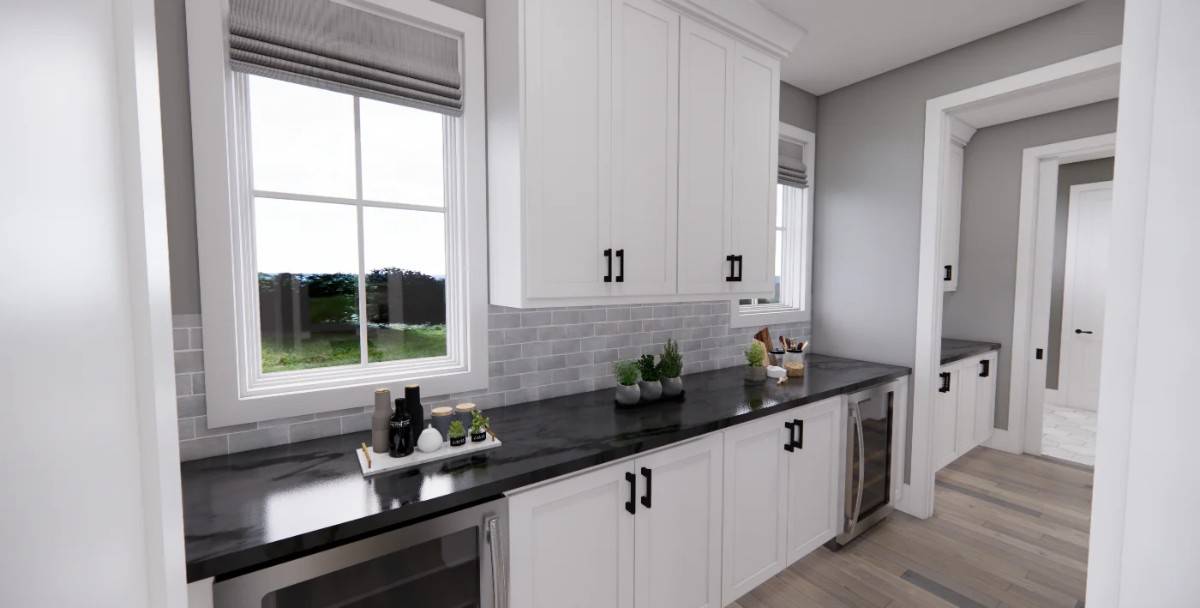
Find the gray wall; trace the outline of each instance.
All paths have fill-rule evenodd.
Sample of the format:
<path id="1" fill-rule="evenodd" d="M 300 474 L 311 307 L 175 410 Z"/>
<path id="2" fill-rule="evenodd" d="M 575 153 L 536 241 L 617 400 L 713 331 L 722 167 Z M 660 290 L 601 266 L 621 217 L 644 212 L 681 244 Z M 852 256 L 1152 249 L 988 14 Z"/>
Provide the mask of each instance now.
<path id="1" fill-rule="evenodd" d="M 1065 273 L 1067 222 L 1069 215 L 1070 187 L 1074 185 L 1108 181 L 1113 179 L 1114 158 L 1108 158 L 1062 165 L 1059 169 L 1053 259 L 1050 322 L 1048 345 L 1046 388 L 1057 390 L 1061 357 L 1061 333 L 1063 296 Z"/>
<path id="2" fill-rule="evenodd" d="M 789 124 L 815 133 L 817 126 L 817 97 L 806 91 L 785 82 L 781 82 L 780 93 L 779 113 L 781 122 Z"/>
<path id="3" fill-rule="evenodd" d="M 817 162 L 821 177 L 816 182 L 816 195 L 821 204 L 815 213 L 813 345 L 819 352 L 911 366 L 914 356 L 925 101 L 934 97 L 1121 43 L 1123 3 L 1119 0 L 1090 0 L 1078 5 L 819 97 Z"/>
<path id="4" fill-rule="evenodd" d="M 1113 100 L 1003 124 L 979 130 L 965 149 L 963 205 L 960 236 L 959 283 L 957 291 L 944 295 L 943 335 L 947 337 L 990 341 L 1002 344 L 997 374 L 997 399 L 995 421 L 998 428 L 1007 428 L 1008 417 L 1010 358 L 1016 266 L 1022 152 L 1025 148 L 1112 132 L 1116 129 L 1117 102 Z"/>

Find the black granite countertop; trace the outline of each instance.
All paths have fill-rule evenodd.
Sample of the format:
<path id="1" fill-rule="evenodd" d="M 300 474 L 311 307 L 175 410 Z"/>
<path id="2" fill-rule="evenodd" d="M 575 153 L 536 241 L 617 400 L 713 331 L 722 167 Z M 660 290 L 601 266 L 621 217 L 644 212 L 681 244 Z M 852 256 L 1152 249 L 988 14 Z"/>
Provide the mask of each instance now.
<path id="1" fill-rule="evenodd" d="M 1001 346 L 999 343 L 991 342 L 943 338 L 941 342 L 941 361 L 943 365 L 987 352 L 1000 350 Z"/>
<path id="2" fill-rule="evenodd" d="M 833 396 L 865 388 L 910 374 L 909 368 L 815 355 L 809 355 L 806 377 L 782 384 L 744 385 L 742 367 L 684 376 L 687 401 L 623 409 L 614 408 L 611 389 L 488 410 L 492 426 L 505 444 L 497 449 L 363 479 L 354 450 L 369 439 L 369 431 L 183 463 L 182 476 L 188 581 L 240 573 L 290 559 L 485 500 L 517 488 L 697 436 Z"/>

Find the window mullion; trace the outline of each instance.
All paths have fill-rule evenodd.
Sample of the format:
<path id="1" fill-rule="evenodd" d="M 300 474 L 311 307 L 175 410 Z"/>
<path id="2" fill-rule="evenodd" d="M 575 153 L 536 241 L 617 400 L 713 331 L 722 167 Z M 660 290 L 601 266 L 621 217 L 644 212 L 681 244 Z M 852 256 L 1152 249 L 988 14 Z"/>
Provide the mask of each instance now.
<path id="1" fill-rule="evenodd" d="M 360 203 L 356 208 L 357 226 L 358 292 L 360 364 L 364 366 L 369 362 L 368 345 L 368 331 L 364 234 L 363 215 L 363 207 Z M 362 169 L 362 150 L 360 108 L 360 98 L 356 96 L 353 103 L 354 115 L 354 140 L 356 199 L 360 202 L 363 198 Z"/>

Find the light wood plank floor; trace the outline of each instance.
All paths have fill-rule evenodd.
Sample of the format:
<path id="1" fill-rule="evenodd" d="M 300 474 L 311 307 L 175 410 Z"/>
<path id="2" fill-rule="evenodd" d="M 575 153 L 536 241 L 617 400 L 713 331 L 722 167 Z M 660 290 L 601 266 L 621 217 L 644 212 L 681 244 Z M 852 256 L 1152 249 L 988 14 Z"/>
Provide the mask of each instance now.
<path id="1" fill-rule="evenodd" d="M 733 608 L 857 607 L 983 607 L 1074 608 L 1083 606 L 1093 472 L 1083 465 L 1028 456 L 1019 456 L 979 447 L 938 473 L 934 517 L 923 521 L 898 512 L 836 554 L 822 547 L 734 603 Z"/>

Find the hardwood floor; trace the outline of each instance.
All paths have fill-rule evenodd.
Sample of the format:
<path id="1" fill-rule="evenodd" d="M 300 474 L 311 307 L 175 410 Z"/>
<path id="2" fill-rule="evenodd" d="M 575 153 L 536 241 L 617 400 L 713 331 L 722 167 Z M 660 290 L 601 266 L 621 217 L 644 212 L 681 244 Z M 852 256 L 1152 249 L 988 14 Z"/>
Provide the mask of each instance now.
<path id="1" fill-rule="evenodd" d="M 1083 607 L 1092 484 L 1092 469 L 1074 463 L 1030 456 L 1019 456 L 979 447 L 937 474 L 935 515 L 925 522 L 898 512 L 838 553 L 821 548 L 733 603 L 734 608 L 854 607 L 875 608 L 913 606 L 1072 608 Z"/>

